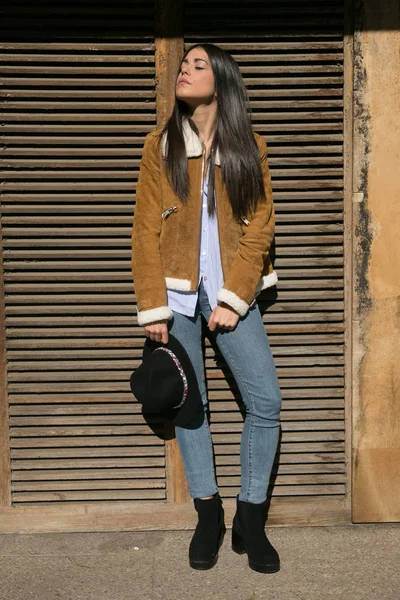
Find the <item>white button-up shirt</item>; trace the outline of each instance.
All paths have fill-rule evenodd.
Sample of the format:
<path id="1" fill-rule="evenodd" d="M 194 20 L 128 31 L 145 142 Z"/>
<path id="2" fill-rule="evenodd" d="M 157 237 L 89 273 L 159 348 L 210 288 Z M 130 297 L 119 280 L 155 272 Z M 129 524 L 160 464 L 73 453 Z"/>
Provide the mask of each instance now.
<path id="1" fill-rule="evenodd" d="M 190 292 L 185 292 L 173 290 L 167 290 L 168 306 L 175 311 L 188 316 L 194 315 L 198 297 L 198 286 L 203 279 L 203 285 L 208 297 L 211 308 L 214 309 L 217 305 L 217 292 L 224 284 L 220 250 L 217 214 L 210 217 L 207 210 L 207 194 L 208 180 L 203 182 L 202 197 L 201 228 L 199 265 L 199 277 L 196 291 Z"/>

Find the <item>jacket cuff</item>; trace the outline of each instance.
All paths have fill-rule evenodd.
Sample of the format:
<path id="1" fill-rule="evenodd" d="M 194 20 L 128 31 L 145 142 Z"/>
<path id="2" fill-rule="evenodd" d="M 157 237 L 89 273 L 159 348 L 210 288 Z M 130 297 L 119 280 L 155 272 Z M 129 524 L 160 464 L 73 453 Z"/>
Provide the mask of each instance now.
<path id="1" fill-rule="evenodd" d="M 271 273 L 267 275 L 260 278 L 259 282 L 256 287 L 256 294 L 258 291 L 258 293 L 267 288 L 276 285 L 278 281 L 278 277 L 276 271 L 272 271 Z"/>
<path id="2" fill-rule="evenodd" d="M 240 298 L 233 292 L 222 287 L 217 294 L 217 300 L 225 303 L 232 307 L 240 316 L 244 316 L 247 312 L 249 308 L 249 304 Z"/>
<path id="3" fill-rule="evenodd" d="M 167 306 L 163 306 L 152 309 L 140 311 L 137 308 L 137 319 L 140 326 L 159 321 L 167 319 L 169 320 L 173 318 L 173 313 L 171 309 Z"/>

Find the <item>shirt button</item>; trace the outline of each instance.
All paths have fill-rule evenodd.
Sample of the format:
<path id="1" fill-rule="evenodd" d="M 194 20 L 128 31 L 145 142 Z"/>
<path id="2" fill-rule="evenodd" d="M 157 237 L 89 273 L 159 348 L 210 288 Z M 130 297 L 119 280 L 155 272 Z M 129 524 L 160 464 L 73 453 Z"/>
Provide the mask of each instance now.
<path id="1" fill-rule="evenodd" d="M 203 278 L 205 282 L 207 279 L 207 277 L 205 276 Z"/>
<path id="2" fill-rule="evenodd" d="M 205 233 L 207 229 L 205 228 L 203 228 L 203 230 Z"/>
<path id="3" fill-rule="evenodd" d="M 204 208 L 208 207 L 207 206 L 207 204 L 203 203 L 202 206 Z"/>
<path id="4" fill-rule="evenodd" d="M 202 254 L 203 256 L 206 255 L 206 251 L 203 251 Z"/>

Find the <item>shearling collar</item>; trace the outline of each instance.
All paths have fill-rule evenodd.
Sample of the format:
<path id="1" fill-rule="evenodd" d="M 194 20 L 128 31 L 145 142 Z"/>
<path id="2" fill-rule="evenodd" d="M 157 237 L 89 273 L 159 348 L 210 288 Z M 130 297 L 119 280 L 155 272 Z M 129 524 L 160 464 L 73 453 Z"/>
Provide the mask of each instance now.
<path id="1" fill-rule="evenodd" d="M 182 123 L 183 130 L 183 134 L 185 143 L 186 151 L 188 158 L 201 156 L 203 152 L 202 144 L 200 138 L 193 130 L 190 126 L 189 121 L 184 117 Z M 162 139 L 162 153 L 165 158 L 167 151 L 167 132 L 164 132 Z M 220 166 L 220 158 L 219 151 L 217 148 L 215 155 L 215 165 Z"/>

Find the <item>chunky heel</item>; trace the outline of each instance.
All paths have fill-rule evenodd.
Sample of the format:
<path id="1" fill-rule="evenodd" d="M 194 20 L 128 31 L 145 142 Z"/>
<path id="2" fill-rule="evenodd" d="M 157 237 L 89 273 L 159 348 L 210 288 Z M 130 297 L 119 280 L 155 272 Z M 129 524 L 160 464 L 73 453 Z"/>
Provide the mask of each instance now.
<path id="1" fill-rule="evenodd" d="M 232 550 L 237 553 L 240 554 L 245 554 L 246 552 L 243 541 L 241 537 L 237 531 L 233 528 L 232 529 Z"/>

